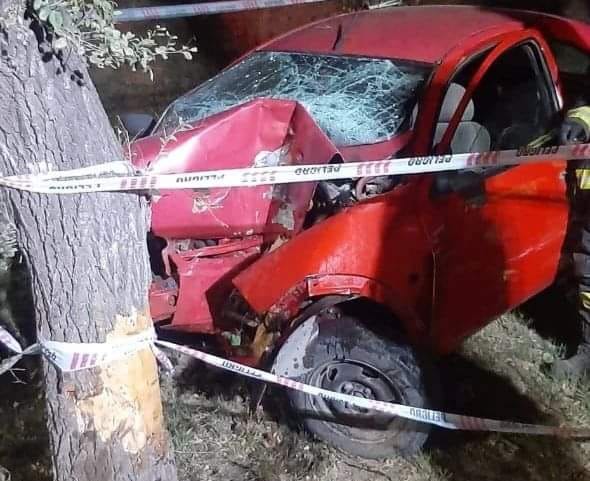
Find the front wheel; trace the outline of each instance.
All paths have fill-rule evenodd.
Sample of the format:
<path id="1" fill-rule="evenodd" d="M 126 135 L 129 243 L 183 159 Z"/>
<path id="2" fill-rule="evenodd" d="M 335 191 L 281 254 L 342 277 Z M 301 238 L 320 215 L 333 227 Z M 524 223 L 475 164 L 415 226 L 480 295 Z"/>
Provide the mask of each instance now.
<path id="1" fill-rule="evenodd" d="M 281 348 L 275 360 L 273 368 L 276 373 L 302 382 L 333 391 L 373 399 L 424 408 L 431 408 L 426 378 L 432 372 L 416 354 L 413 348 L 401 339 L 384 338 L 375 334 L 352 317 L 318 319 L 315 315 L 298 327 Z M 287 393 L 291 409 L 306 429 L 320 439 L 354 455 L 369 458 L 382 458 L 397 454 L 411 455 L 420 451 L 428 436 L 430 429 L 429 425 L 370 410 L 361 409 L 339 401 L 330 401 L 289 389 Z"/>

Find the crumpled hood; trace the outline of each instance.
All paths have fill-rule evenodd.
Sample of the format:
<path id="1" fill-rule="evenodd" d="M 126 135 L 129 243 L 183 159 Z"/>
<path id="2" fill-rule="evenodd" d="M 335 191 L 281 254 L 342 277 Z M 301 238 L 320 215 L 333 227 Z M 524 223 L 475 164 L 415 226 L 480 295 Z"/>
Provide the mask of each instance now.
<path id="1" fill-rule="evenodd" d="M 275 100 L 256 100 L 205 119 L 190 127 L 169 133 L 168 137 L 157 135 L 135 141 L 130 146 L 129 153 L 130 159 L 135 166 L 159 173 L 177 173 L 206 170 L 214 170 L 254 166 L 254 160 L 260 152 L 277 150 L 282 146 L 287 136 L 297 106 L 296 102 Z"/>
<path id="2" fill-rule="evenodd" d="M 167 138 L 153 136 L 136 141 L 129 146 L 128 155 L 134 166 L 156 173 L 178 173 L 250 167 L 271 167 L 277 165 L 329 163 L 339 152 L 302 106 L 293 101 L 258 99 L 208 118 L 185 130 L 176 132 Z M 152 229 L 155 234 L 167 238 L 198 238 L 202 239 L 296 232 L 302 225 L 315 185 L 309 182 L 278 186 L 271 185 L 251 187 L 218 188 L 198 191 L 162 191 L 152 199 Z"/>
<path id="3" fill-rule="evenodd" d="M 137 167 L 155 173 L 182 173 L 251 167 L 269 167 L 281 165 L 330 163 L 336 156 L 342 162 L 342 154 L 302 106 L 295 101 L 271 99 L 257 99 L 212 116 L 174 133 L 166 138 L 156 135 L 133 142 L 128 149 L 129 160 Z M 213 239 L 262 234 L 268 236 L 297 233 L 301 228 L 315 188 L 315 181 L 282 185 L 270 185 L 250 187 L 219 188 L 196 191 L 188 190 L 162 191 L 152 198 L 152 229 L 155 234 L 167 238 Z"/>

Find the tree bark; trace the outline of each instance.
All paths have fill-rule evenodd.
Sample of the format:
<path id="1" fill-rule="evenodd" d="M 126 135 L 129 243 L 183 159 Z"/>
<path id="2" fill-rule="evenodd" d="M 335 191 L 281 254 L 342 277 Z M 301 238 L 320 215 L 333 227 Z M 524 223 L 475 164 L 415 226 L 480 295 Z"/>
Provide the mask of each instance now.
<path id="1" fill-rule="evenodd" d="M 151 325 L 147 297 L 150 274 L 146 248 L 147 212 L 145 201 L 135 194 L 84 194 L 64 196 L 31 194 L 0 188 L 0 205 L 16 228 L 19 247 L 29 268 L 37 333 L 39 338 L 72 342 L 100 342 L 140 331 Z M 39 32 L 24 17 L 24 4 L 0 1 L 0 171 L 5 175 L 68 169 L 122 159 L 122 152 L 83 63 L 74 51 L 65 51 L 61 59 L 43 50 Z M 54 478 L 58 481 L 137 481 L 176 481 L 175 469 L 163 420 L 157 369 L 152 352 L 145 350 L 136 355 L 101 368 L 63 375 L 43 360 L 43 367 L 46 384 L 46 402 Z"/>

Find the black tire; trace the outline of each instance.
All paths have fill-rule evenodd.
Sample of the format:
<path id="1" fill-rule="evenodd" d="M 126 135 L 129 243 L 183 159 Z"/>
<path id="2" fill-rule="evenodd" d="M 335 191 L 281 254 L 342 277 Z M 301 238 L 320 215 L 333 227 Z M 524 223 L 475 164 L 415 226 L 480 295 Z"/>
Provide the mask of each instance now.
<path id="1" fill-rule="evenodd" d="M 413 348 L 399 336 L 386 338 L 378 336 L 352 317 L 318 319 L 314 316 L 306 321 L 295 330 L 278 352 L 273 367 L 274 372 L 309 384 L 328 389 L 423 408 L 433 407 L 429 401 L 432 397 L 426 389 L 427 385 L 436 392 L 436 386 L 432 386 L 432 368 L 419 359 Z M 430 431 L 429 425 L 404 419 L 373 411 L 363 411 L 340 402 L 331 402 L 293 390 L 286 390 L 291 410 L 307 430 L 320 439 L 348 453 L 367 458 L 382 458 L 400 454 L 408 456 L 418 453 L 426 441 Z"/>

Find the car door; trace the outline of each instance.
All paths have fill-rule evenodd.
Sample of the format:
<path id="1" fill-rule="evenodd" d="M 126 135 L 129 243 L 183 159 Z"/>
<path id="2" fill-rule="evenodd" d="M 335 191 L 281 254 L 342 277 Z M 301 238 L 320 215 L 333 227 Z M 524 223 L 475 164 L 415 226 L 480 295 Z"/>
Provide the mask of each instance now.
<path id="1" fill-rule="evenodd" d="M 427 223 L 434 251 L 435 277 L 431 341 L 439 350 L 445 352 L 453 349 L 466 336 L 474 332 L 498 315 L 520 304 L 552 283 L 557 273 L 569 211 L 566 190 L 564 160 L 551 163 L 518 166 L 507 169 L 488 168 L 477 171 L 434 175 Z M 559 112 L 560 104 L 548 64 L 553 62 L 541 38 L 533 36 L 492 50 L 457 72 L 448 87 L 434 135 L 433 151 L 459 153 L 518 148 L 534 140 L 551 129 L 552 123 Z M 443 110 L 456 110 L 452 114 Z"/>

